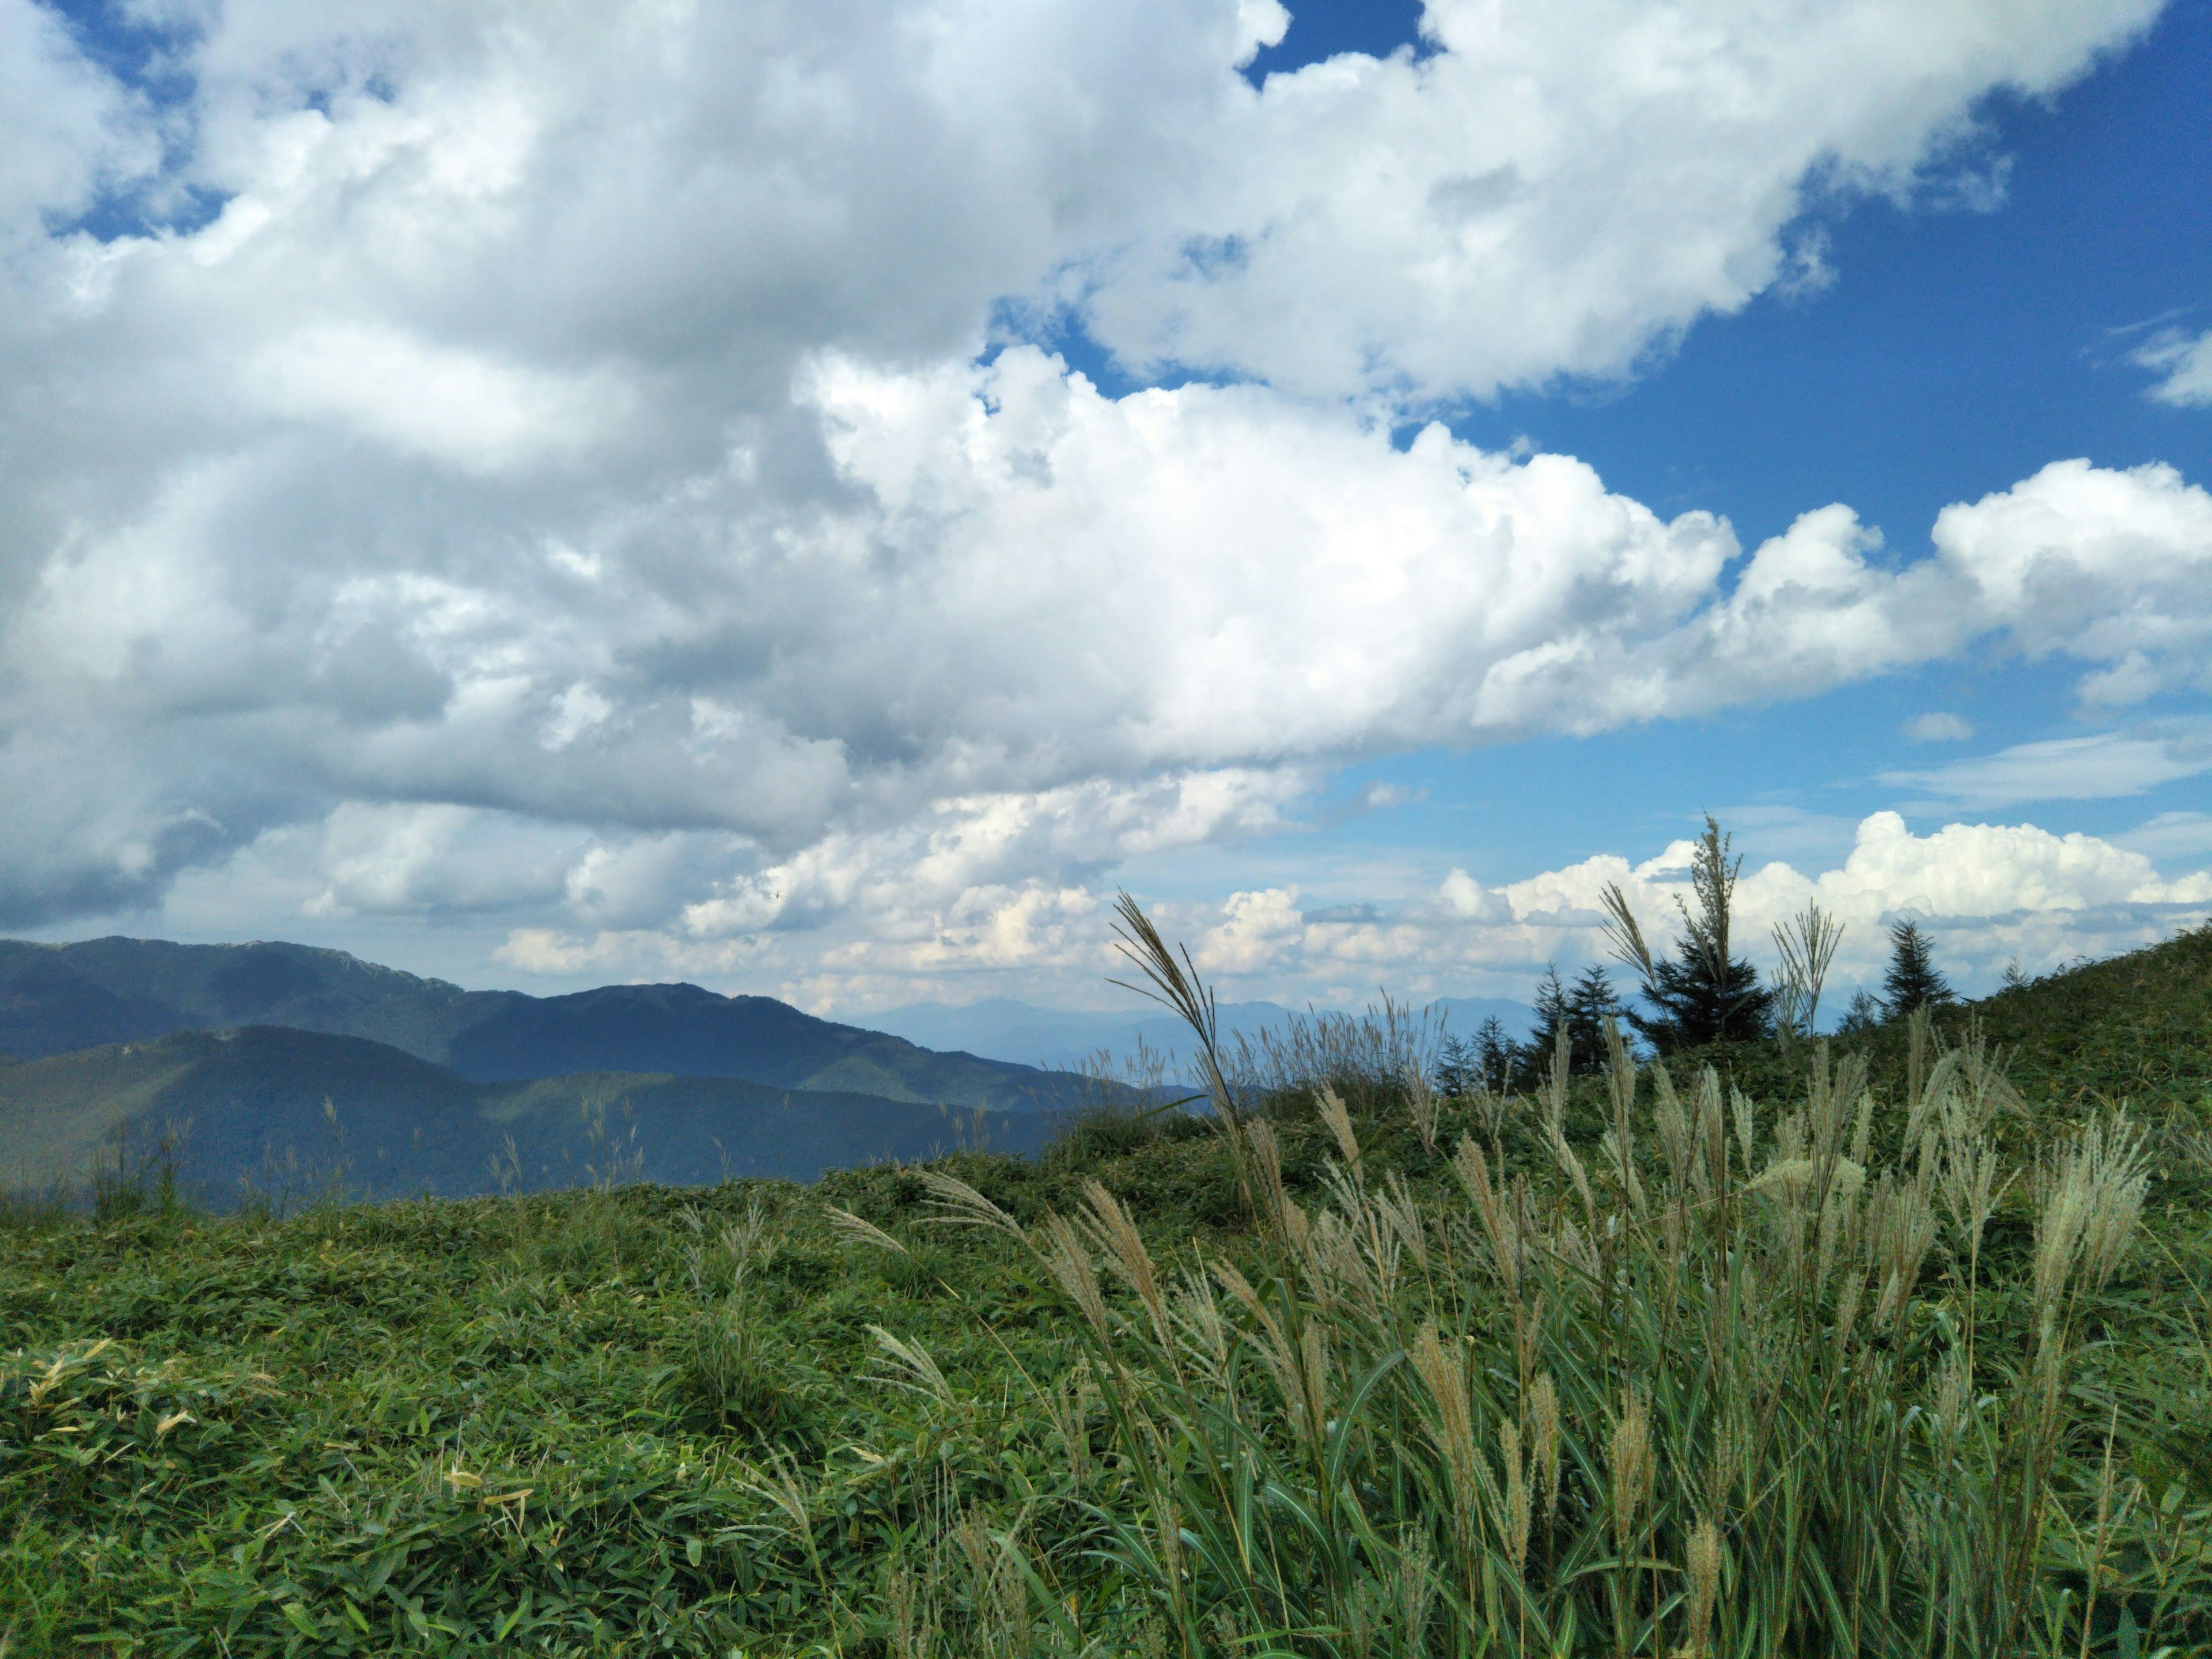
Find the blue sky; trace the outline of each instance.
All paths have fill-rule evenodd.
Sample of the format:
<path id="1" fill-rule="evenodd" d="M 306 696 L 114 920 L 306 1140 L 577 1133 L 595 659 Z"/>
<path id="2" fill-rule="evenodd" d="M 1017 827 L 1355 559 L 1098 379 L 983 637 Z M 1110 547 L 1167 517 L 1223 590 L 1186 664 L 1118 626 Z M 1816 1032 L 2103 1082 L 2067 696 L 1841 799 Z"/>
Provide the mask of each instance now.
<path id="1" fill-rule="evenodd" d="M 1526 443 L 1582 457 L 1620 489 L 1666 512 L 1705 507 L 1726 514 L 1747 546 L 1780 532 L 1808 507 L 1842 501 L 1882 530 L 1892 558 L 1925 557 L 1929 528 L 1944 505 L 2002 489 L 2053 458 L 2081 456 L 2109 468 L 2166 461 L 2195 479 L 2212 476 L 2212 412 L 2153 402 L 2130 353 L 2160 327 L 2212 325 L 2212 4 L 2171 6 L 2143 43 L 2063 92 L 2031 100 L 2000 91 L 1977 104 L 1969 154 L 2002 186 L 1978 202 L 1846 197 L 1814 204 L 1807 216 L 1825 234 L 1828 279 L 1802 292 L 1762 294 L 1735 315 L 1703 317 L 1648 368 L 1618 383 L 1564 383 L 1463 405 L 1449 417 L 1453 431 L 1489 448 Z M 1450 858 L 1486 881 L 1692 833 L 1703 810 L 1719 811 L 1752 858 L 1840 861 L 1863 814 L 1902 806 L 1910 823 L 1933 827 L 1957 811 L 1883 780 L 1938 759 L 1902 733 L 1914 714 L 1949 710 L 1972 722 L 1975 752 L 2097 732 L 2051 666 L 1987 653 L 1796 701 L 1589 737 L 1550 738 L 1471 750 L 1424 750 L 1340 774 L 1340 797 L 1381 782 L 1412 798 L 1379 814 L 1354 813 L 1288 846 L 1162 860 L 1158 880 L 1202 892 L 1258 866 L 1324 903 L 1358 903 L 1371 874 Z M 1331 4 L 1306 7 L 1251 71 L 1288 70 L 1346 50 L 1386 54 L 1416 40 L 1418 7 Z M 2158 815 L 2201 814 L 2210 799 L 2201 775 L 2106 799 L 2020 799 L 2012 813 L 2057 831 L 2123 837 Z M 2184 692 L 2137 708 L 2138 719 L 2201 720 L 2203 696 Z M 2212 848 L 2202 835 L 2186 841 L 2181 862 Z"/>
<path id="2" fill-rule="evenodd" d="M 988 3 L 926 28 L 913 7 L 511 20 L 490 3 L 136 10 L 0 0 L 0 76 L 19 139 L 0 167 L 6 500 L 0 519 L 1 925 L 36 936 L 299 937 L 481 986 L 681 977 L 845 1012 L 993 996 L 1098 1006 L 1115 887 L 1144 896 L 1237 997 L 1521 994 L 1542 963 L 1595 957 L 1595 892 L 1615 879 L 1659 922 L 1674 888 L 1668 848 L 1715 811 L 1746 851 L 1750 935 L 1811 896 L 1847 920 L 1846 975 L 1871 974 L 1887 922 L 1922 916 L 1963 985 L 2156 939 L 2212 907 L 2212 2 L 2098 0 L 2027 16 L 2002 5 L 1523 4 Z"/>

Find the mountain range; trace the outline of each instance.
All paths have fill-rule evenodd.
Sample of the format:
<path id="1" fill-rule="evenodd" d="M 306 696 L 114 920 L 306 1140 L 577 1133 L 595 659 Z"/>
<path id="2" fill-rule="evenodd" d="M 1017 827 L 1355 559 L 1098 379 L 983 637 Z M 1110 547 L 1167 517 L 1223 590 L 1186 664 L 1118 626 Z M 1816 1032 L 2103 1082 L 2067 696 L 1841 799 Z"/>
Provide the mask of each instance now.
<path id="1" fill-rule="evenodd" d="M 0 940 L 0 1052 L 21 1061 L 179 1032 L 265 1025 L 374 1040 L 480 1083 L 513 1082 L 599 1071 L 741 1079 L 776 1088 L 865 1094 L 889 1100 L 1012 1110 L 1048 1109 L 1064 1103 L 1073 1081 L 1021 1064 L 927 1049 L 900 1036 L 819 1019 L 770 997 L 721 995 L 687 984 L 613 986 L 546 999 L 509 991 L 477 992 L 362 961 L 344 952 L 282 943 L 206 945 L 112 938 L 60 945 Z"/>
<path id="2" fill-rule="evenodd" d="M 687 984 L 612 986 L 561 997 L 470 991 L 325 950 L 277 942 L 210 946 L 113 938 L 59 945 L 0 939 L 0 1189 L 80 1183 L 93 1167 L 143 1170 L 158 1151 L 196 1199 L 221 1205 L 255 1189 L 288 1202 L 310 1190 L 385 1196 L 563 1186 L 617 1176 L 691 1184 L 736 1175 L 812 1179 L 826 1168 L 886 1158 L 915 1159 L 976 1144 L 1029 1152 L 1050 1139 L 1063 1109 L 1098 1096 L 1083 1078 L 963 1053 L 937 1053 L 902 1037 L 817 1018 L 770 997 L 721 995 Z"/>
<path id="3" fill-rule="evenodd" d="M 598 1072 L 519 1081 L 483 1083 L 380 1042 L 295 1029 L 250 1026 L 221 1033 L 191 1030 L 0 1065 L 0 1187 L 26 1192 L 80 1181 L 94 1166 L 141 1179 L 165 1161 L 192 1198 L 220 1207 L 253 1192 L 283 1206 L 328 1191 L 365 1198 L 527 1190 L 634 1178 L 691 1185 L 741 1175 L 812 1180 L 825 1169 L 890 1158 L 914 1160 L 974 1146 L 1027 1152 L 1048 1139 L 1057 1122 L 1052 1113 L 969 1110 L 846 1091 L 787 1090 L 732 1078 Z"/>
<path id="4" fill-rule="evenodd" d="M 1026 1152 L 1047 1141 L 1065 1112 L 1112 1090 L 1072 1072 L 1102 1048 L 1119 1058 L 1143 1043 L 1171 1062 L 1188 1048 L 1188 1032 L 1165 1011 L 1054 1011 L 1003 999 L 959 1007 L 927 1004 L 892 1012 L 878 1030 L 821 1019 L 768 996 L 725 996 L 688 984 L 621 985 L 543 999 L 513 991 L 474 992 L 326 950 L 285 943 L 194 945 L 117 937 L 59 945 L 0 939 L 0 1188 L 36 1188 L 79 1179 L 99 1160 L 126 1166 L 162 1146 L 185 1184 L 204 1200 L 340 1188 L 359 1194 L 447 1194 L 568 1185 L 619 1174 L 687 1184 L 739 1174 L 811 1179 L 826 1168 L 886 1158 L 913 1159 L 977 1143 Z M 1516 1002 L 1469 999 L 1432 1004 L 1428 1016 L 1463 1031 L 1494 1013 L 1519 1030 L 1530 1016 Z M 1256 1039 L 1299 1017 L 1279 1004 L 1224 1004 L 1223 1034 Z"/>

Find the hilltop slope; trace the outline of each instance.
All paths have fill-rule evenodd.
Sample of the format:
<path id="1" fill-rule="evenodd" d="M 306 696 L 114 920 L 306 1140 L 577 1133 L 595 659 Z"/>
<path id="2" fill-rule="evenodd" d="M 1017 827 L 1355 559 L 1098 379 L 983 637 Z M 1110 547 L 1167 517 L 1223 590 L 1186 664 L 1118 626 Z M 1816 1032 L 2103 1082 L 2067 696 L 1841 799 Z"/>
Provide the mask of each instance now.
<path id="1" fill-rule="evenodd" d="M 1980 999 L 1940 1006 L 1935 1012 L 1935 1030 L 1944 1042 L 1958 1042 L 1976 1028 L 1994 1046 L 2039 1125 L 2074 1121 L 2085 1114 L 2126 1103 L 2139 1120 L 2200 1117 L 2212 1129 L 2212 926 L 2187 930 L 2164 942 L 2102 961 L 2081 963 Z M 1793 1055 L 1782 1044 L 1766 1042 L 1698 1051 L 1689 1059 L 1719 1063 L 1758 1098 L 1782 1097 L 1792 1091 Z M 1830 1039 L 1836 1052 L 1866 1051 L 1878 1087 L 1893 1094 L 1903 1086 L 1908 1048 L 1908 1024 L 1900 1018 L 1867 1032 Z"/>
<path id="2" fill-rule="evenodd" d="M 690 985 L 615 986 L 548 999 L 513 992 L 476 992 L 361 961 L 343 952 L 281 943 L 206 946 L 112 938 L 59 946 L 0 940 L 0 1052 L 24 1060 L 185 1030 L 266 1025 L 369 1039 L 483 1082 L 527 1080 L 586 1071 L 636 1071 L 745 1079 L 781 1088 L 857 1091 L 888 1099 L 1019 1110 L 1055 1105 L 1066 1097 L 1070 1080 L 1027 1066 L 930 1051 L 899 1037 L 817 1018 L 769 997 L 720 995 Z"/>
<path id="3" fill-rule="evenodd" d="M 122 1141 L 128 1166 L 142 1167 L 165 1133 L 173 1135 L 179 1176 L 194 1195 L 221 1206 L 249 1186 L 289 1200 L 339 1184 L 354 1196 L 447 1195 L 571 1186 L 611 1176 L 689 1185 L 742 1175 L 812 1180 L 824 1170 L 887 1158 L 913 1160 L 977 1145 L 1032 1151 L 1051 1131 L 1049 1115 L 961 1111 L 850 1091 L 793 1091 L 739 1079 L 602 1072 L 514 1083 L 482 1084 L 383 1043 L 290 1029 L 251 1026 L 229 1033 L 182 1032 L 0 1066 L 0 1186 L 24 1188 L 78 1179 Z"/>
<path id="4" fill-rule="evenodd" d="M 2129 1100 L 2147 1111 L 2176 1105 L 2212 1108 L 2212 927 L 2200 927 L 2154 946 L 2048 975 L 1972 1005 L 1988 1034 L 2012 1051 L 2011 1075 L 2034 1099 L 2039 1093 L 2057 1100 Z"/>

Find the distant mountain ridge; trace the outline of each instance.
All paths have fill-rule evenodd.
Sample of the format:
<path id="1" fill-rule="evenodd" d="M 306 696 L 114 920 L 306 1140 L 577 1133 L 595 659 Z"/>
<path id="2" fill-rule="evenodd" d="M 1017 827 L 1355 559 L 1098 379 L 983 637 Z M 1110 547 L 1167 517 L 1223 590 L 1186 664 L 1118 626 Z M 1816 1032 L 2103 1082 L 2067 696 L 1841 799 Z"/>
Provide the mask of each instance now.
<path id="1" fill-rule="evenodd" d="M 785 1090 L 735 1079 L 600 1072 L 510 1083 L 478 1083 L 383 1042 L 291 1028 L 248 1026 L 222 1034 L 191 1030 L 0 1066 L 0 1189 L 32 1192 L 58 1183 L 78 1187 L 100 1161 L 143 1172 L 164 1136 L 185 1195 L 223 1208 L 250 1192 L 292 1205 L 328 1191 L 354 1197 L 455 1196 L 636 1178 L 681 1185 L 763 1175 L 809 1182 L 826 1169 L 891 1158 L 915 1160 L 976 1145 L 1025 1152 L 1044 1144 L 1057 1122 L 1051 1114 L 968 1111 L 854 1092 Z"/>
<path id="2" fill-rule="evenodd" d="M 1054 1107 L 1068 1097 L 1070 1080 L 1021 1063 L 931 1051 L 900 1036 L 817 1018 L 771 997 L 722 995 L 686 984 L 611 987 L 546 999 L 512 991 L 477 992 L 362 961 L 344 952 L 286 943 L 198 945 L 117 937 L 59 945 L 0 939 L 0 1053 L 27 1062 L 100 1045 L 146 1041 L 177 1032 L 264 1025 L 364 1039 L 392 1047 L 477 1083 L 514 1082 L 595 1071 L 738 1079 L 776 1088 L 851 1092 L 888 1100 L 1020 1110 Z"/>
<path id="3" fill-rule="evenodd" d="M 930 1048 L 956 1048 L 990 1058 L 1052 1068 L 1073 1067 L 1103 1048 L 1119 1058 L 1133 1050 L 1140 1038 L 1155 1053 L 1180 1055 L 1189 1045 L 1189 1032 L 1179 1018 L 1132 995 L 1127 1011 L 1045 1009 L 1012 999 L 995 998 L 966 1005 L 916 1004 L 869 1016 L 877 1027 Z M 1484 1018 L 1496 1016 L 1516 1039 L 1525 1036 L 1535 1022 L 1533 1009 L 1515 1000 L 1492 998 L 1444 998 L 1414 1006 L 1416 1014 L 1427 1008 L 1461 1038 L 1472 1038 Z M 1225 1040 L 1242 1035 L 1255 1040 L 1262 1030 L 1285 1027 L 1305 1012 L 1265 1000 L 1218 1005 L 1220 1031 Z"/>

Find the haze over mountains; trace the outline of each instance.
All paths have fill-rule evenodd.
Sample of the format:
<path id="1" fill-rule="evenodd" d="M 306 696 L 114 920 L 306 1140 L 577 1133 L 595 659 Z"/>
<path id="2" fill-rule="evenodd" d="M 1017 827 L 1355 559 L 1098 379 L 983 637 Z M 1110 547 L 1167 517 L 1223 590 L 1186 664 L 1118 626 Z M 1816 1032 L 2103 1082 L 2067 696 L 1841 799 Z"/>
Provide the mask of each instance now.
<path id="1" fill-rule="evenodd" d="M 508 991 L 476 992 L 362 961 L 343 952 L 280 943 L 203 946 L 113 937 L 63 946 L 0 940 L 0 1053 L 23 1060 L 177 1031 L 266 1024 L 373 1040 L 481 1082 L 515 1081 L 593 1071 L 732 1077 L 781 1088 L 854 1091 L 894 1100 L 1024 1110 L 1058 1104 L 1064 1085 L 1029 1066 L 930 1051 L 901 1037 L 819 1019 L 770 997 L 724 996 L 689 985 L 613 986 L 548 999 Z"/>
<path id="2" fill-rule="evenodd" d="M 1027 1152 L 1045 1143 L 1057 1125 L 1052 1113 L 977 1111 L 844 1091 L 784 1090 L 738 1079 L 601 1072 L 509 1083 L 480 1083 L 380 1042 L 319 1032 L 252 1025 L 232 1032 L 184 1031 L 0 1066 L 0 1188 L 31 1190 L 79 1181 L 100 1161 L 144 1174 L 167 1153 L 191 1196 L 220 1206 L 252 1193 L 287 1204 L 331 1190 L 367 1198 L 533 1190 L 627 1178 L 692 1185 L 735 1176 L 812 1180 L 826 1169 L 886 1159 L 916 1160 L 970 1146 Z"/>
<path id="3" fill-rule="evenodd" d="M 249 1189 L 282 1194 L 339 1182 L 356 1194 L 447 1194 L 568 1185 L 620 1171 L 672 1182 L 712 1182 L 726 1174 L 811 1179 L 825 1168 L 885 1158 L 919 1158 L 977 1143 L 1025 1152 L 1042 1144 L 1087 1085 L 1067 1072 L 1097 1052 L 1182 1054 L 1188 1035 L 1174 1018 L 1132 997 L 1130 1012 L 1048 1010 L 1003 998 L 965 1007 L 921 1004 L 881 1017 L 887 1031 L 822 1020 L 768 996 L 724 996 L 688 984 L 617 985 L 559 997 L 470 991 L 330 951 L 278 942 L 209 946 L 112 937 L 65 945 L 0 942 L 0 1188 L 81 1179 L 96 1158 L 131 1144 L 142 1158 L 168 1134 L 179 1171 L 198 1196 L 218 1202 Z M 1491 1013 L 1519 1034 L 1532 1017 L 1518 1002 L 1468 998 L 1432 1005 L 1430 1014 L 1465 1036 Z M 1224 1004 L 1224 1036 L 1256 1037 L 1297 1017 L 1279 1004 Z"/>
<path id="4" fill-rule="evenodd" d="M 1079 1079 L 1005 1061 L 930 1051 L 902 1038 L 817 1018 L 769 997 L 726 997 L 689 985 L 613 986 L 559 998 L 465 990 L 329 951 L 279 943 L 202 946 L 114 938 L 59 946 L 0 940 L 0 1187 L 37 1187 L 82 1178 L 96 1157 L 128 1143 L 143 1153 L 169 1135 L 180 1173 L 198 1196 L 219 1203 L 242 1192 L 329 1187 L 386 1194 L 565 1186 L 618 1172 L 681 1184 L 740 1175 L 811 1179 L 825 1168 L 888 1158 L 918 1159 L 976 1143 L 1025 1152 L 1042 1144 L 1084 1087 Z"/>
<path id="5" fill-rule="evenodd" d="M 1128 1012 L 1050 1009 L 1003 997 L 957 1006 L 933 1002 L 915 1004 L 869 1016 L 874 1027 L 933 1049 L 951 1049 L 1048 1068 L 1075 1067 L 1103 1048 L 1117 1057 L 1133 1052 L 1139 1039 L 1153 1052 L 1176 1056 L 1188 1046 L 1188 1033 L 1180 1018 L 1130 994 Z M 1522 1002 L 1495 998 L 1444 998 L 1423 1006 L 1453 1034 L 1470 1039 L 1485 1018 L 1496 1016 L 1516 1039 L 1526 1036 L 1534 1023 L 1534 1012 Z M 1218 1005 L 1219 1030 L 1225 1040 L 1242 1036 L 1255 1041 L 1264 1030 L 1284 1028 L 1302 1012 L 1263 1000 Z"/>

